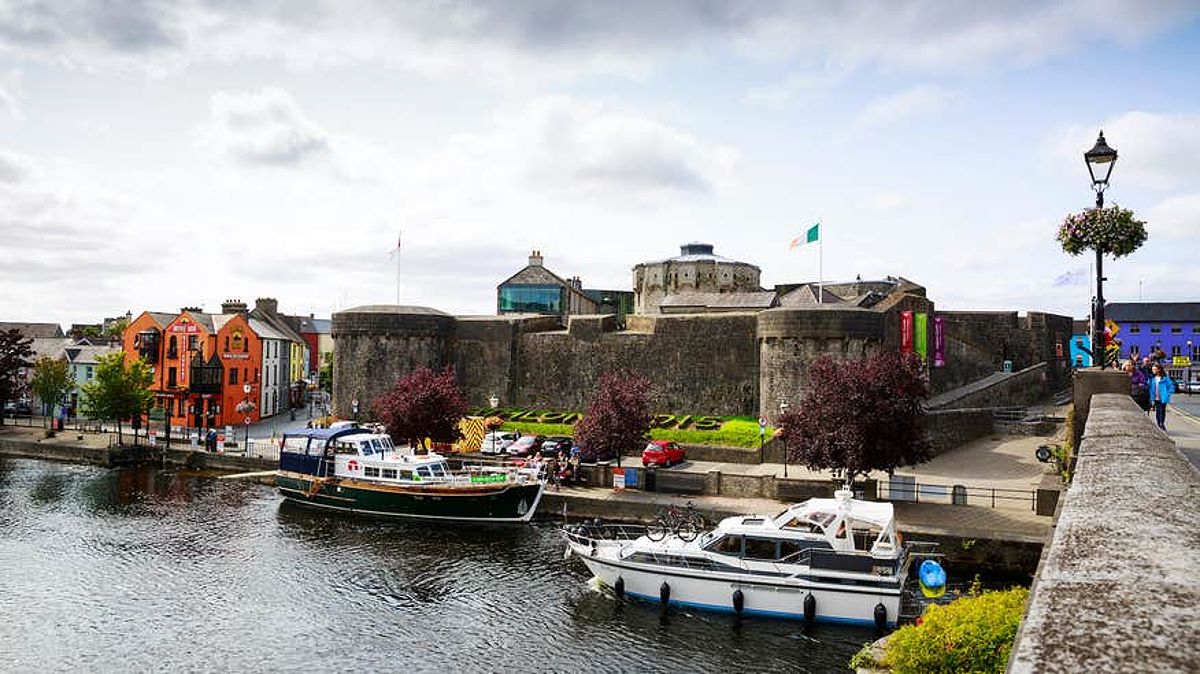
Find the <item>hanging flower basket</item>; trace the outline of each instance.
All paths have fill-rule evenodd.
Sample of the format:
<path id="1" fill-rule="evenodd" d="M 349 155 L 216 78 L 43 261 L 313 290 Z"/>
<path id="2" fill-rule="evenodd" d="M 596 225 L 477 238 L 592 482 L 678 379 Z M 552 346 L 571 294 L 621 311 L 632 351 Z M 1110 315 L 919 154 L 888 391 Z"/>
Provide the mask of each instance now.
<path id="1" fill-rule="evenodd" d="M 1059 228 L 1057 237 L 1064 251 L 1072 255 L 1078 255 L 1087 250 L 1098 250 L 1118 258 L 1128 255 L 1138 249 L 1148 239 L 1144 222 L 1136 219 L 1132 211 L 1114 205 L 1108 208 L 1087 210 L 1067 216 Z"/>

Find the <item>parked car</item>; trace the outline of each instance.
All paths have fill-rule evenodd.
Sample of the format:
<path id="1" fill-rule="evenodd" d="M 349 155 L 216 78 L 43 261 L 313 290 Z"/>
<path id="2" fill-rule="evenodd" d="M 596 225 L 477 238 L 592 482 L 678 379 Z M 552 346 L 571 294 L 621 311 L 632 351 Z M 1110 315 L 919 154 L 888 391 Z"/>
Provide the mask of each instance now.
<path id="1" fill-rule="evenodd" d="M 540 449 L 545 440 L 545 436 L 539 435 L 526 435 L 519 438 L 505 449 L 510 456 L 526 457 L 535 455 Z"/>
<path id="2" fill-rule="evenodd" d="M 642 462 L 644 466 L 670 466 L 683 462 L 685 458 L 685 450 L 673 441 L 659 440 L 649 441 L 642 454 Z"/>
<path id="3" fill-rule="evenodd" d="M 480 451 L 482 454 L 496 455 L 505 453 L 508 447 L 518 440 L 520 436 L 517 432 L 499 431 L 492 431 L 485 436 Z"/>
<path id="4" fill-rule="evenodd" d="M 16 401 L 5 403 L 4 410 L 4 415 L 11 417 L 25 417 L 32 416 L 33 412 L 32 406 L 28 402 Z"/>
<path id="5" fill-rule="evenodd" d="M 573 443 L 572 438 L 565 436 L 549 436 L 543 443 L 541 449 L 542 456 L 548 456 L 551 454 L 556 454 L 564 457 L 569 455 Z"/>

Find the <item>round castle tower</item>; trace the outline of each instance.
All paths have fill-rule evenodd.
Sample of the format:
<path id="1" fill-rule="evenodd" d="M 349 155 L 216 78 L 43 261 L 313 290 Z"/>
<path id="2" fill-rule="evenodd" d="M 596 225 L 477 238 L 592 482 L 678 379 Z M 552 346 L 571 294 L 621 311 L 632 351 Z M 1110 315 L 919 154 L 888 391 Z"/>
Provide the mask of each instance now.
<path id="1" fill-rule="evenodd" d="M 454 316 L 428 307 L 388 305 L 366 305 L 332 314 L 331 335 L 335 343 L 334 414 L 344 418 L 354 418 L 353 401 L 359 400 L 358 419 L 369 418 L 371 405 L 375 398 L 392 387 L 399 378 L 419 367 L 428 367 L 440 371 L 449 361 L 449 343 L 455 328 Z"/>

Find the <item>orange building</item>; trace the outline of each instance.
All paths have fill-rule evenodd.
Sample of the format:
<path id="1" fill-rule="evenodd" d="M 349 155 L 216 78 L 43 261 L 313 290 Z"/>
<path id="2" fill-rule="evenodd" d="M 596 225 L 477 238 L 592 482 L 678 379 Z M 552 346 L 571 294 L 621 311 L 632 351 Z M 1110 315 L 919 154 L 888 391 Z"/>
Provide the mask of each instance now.
<path id="1" fill-rule="evenodd" d="M 173 427 L 206 428 L 257 422 L 260 418 L 257 395 L 260 389 L 260 368 L 262 360 L 262 342 L 243 313 L 206 314 L 195 308 L 186 308 L 176 315 L 145 311 L 134 320 L 124 334 L 123 349 L 127 359 L 142 357 L 154 367 L 154 377 L 151 387 L 155 396 L 155 406 L 163 411 Z"/>

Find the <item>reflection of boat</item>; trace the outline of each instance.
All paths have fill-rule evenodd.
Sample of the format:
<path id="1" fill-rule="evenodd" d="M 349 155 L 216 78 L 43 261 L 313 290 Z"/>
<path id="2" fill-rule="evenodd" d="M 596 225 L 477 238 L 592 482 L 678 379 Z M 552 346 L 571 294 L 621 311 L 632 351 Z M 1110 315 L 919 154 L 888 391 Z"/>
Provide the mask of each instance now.
<path id="1" fill-rule="evenodd" d="M 709 610 L 818 621 L 871 624 L 882 627 L 896 624 L 910 562 L 909 546 L 902 545 L 896 532 L 892 504 L 853 500 L 849 490 L 842 489 L 831 499 L 816 498 L 791 506 L 775 516 L 748 515 L 725 518 L 717 527 L 690 541 L 673 534 L 658 542 L 645 535 L 645 528 L 620 525 L 574 525 L 564 529 L 571 550 L 606 585 L 618 594 Z"/>
<path id="2" fill-rule="evenodd" d="M 329 509 L 392 517 L 491 522 L 527 522 L 532 518 L 543 493 L 544 481 L 536 470 L 503 465 L 473 467 L 466 470 L 451 471 L 444 457 L 434 453 L 416 455 L 399 452 L 386 434 L 375 434 L 364 428 L 310 429 L 284 435 L 276 483 L 284 498 L 300 503 Z"/>

